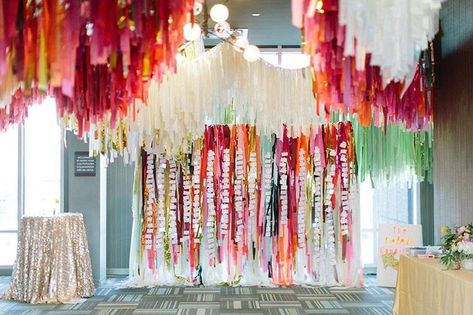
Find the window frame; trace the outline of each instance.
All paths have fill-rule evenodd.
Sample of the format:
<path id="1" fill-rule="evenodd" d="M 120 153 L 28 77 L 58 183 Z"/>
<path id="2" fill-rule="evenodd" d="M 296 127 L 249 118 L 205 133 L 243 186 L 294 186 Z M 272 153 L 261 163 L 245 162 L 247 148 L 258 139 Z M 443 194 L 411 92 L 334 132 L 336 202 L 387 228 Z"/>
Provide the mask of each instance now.
<path id="1" fill-rule="evenodd" d="M 276 47 L 270 47 L 272 48 L 264 47 L 260 48 L 260 52 L 261 52 L 263 56 L 265 53 L 276 53 L 278 62 L 276 66 L 281 67 L 282 63 L 282 57 L 284 53 L 298 53 L 303 54 L 303 53 L 300 47 L 290 47 L 292 48 L 285 47 L 281 46 L 283 45 L 279 45 Z"/>

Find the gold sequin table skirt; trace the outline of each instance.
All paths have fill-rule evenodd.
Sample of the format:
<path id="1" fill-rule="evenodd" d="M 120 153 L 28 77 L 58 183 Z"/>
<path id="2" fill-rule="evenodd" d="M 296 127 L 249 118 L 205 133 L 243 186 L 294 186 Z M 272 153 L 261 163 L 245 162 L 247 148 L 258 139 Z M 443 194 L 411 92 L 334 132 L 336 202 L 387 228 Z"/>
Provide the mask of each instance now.
<path id="1" fill-rule="evenodd" d="M 20 227 L 18 239 L 17 256 L 13 270 L 10 287 L 5 293 L 4 298 L 35 304 L 40 303 L 60 303 L 71 302 L 80 298 L 94 296 L 95 290 L 92 274 L 90 257 L 82 214 L 70 213 L 47 217 L 23 217 Z"/>

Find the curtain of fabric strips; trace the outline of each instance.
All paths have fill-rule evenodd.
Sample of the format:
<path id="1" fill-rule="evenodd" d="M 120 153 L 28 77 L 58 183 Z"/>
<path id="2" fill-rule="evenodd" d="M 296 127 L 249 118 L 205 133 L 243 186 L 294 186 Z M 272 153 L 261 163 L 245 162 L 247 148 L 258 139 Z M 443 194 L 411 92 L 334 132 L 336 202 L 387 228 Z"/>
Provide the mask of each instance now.
<path id="1" fill-rule="evenodd" d="M 308 135 L 302 134 L 298 137 L 289 137 L 285 127 L 282 137 L 259 137 L 254 126 L 242 124 L 206 126 L 203 137 L 188 144 L 188 148 L 176 158 L 169 158 L 162 152 L 148 148 L 142 151 L 142 158 L 137 168 L 135 214 L 131 272 L 132 280 L 138 284 L 167 284 L 178 283 L 190 285 L 209 284 L 247 285 L 334 284 L 355 285 L 359 279 L 360 265 L 356 249 L 358 245 L 356 176 L 356 153 L 351 122 L 344 122 L 313 128 Z"/>

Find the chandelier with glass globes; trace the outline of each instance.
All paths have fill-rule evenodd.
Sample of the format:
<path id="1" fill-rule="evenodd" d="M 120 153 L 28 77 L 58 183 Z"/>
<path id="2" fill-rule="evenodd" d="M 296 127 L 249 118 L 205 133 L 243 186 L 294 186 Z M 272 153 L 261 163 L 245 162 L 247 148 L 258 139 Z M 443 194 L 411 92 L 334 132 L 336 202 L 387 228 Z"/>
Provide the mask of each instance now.
<path id="1" fill-rule="evenodd" d="M 229 17 L 229 8 L 225 5 L 220 3 L 212 6 L 209 12 L 207 12 L 206 4 L 203 4 L 204 0 L 197 0 L 194 5 L 194 16 L 191 22 L 184 25 L 183 30 L 185 39 L 190 42 L 201 39 L 202 33 L 202 24 L 205 28 L 205 32 L 210 33 L 218 38 L 231 44 L 232 44 L 235 50 L 242 52 L 245 59 L 250 62 L 256 62 L 260 57 L 260 51 L 258 47 L 249 43 L 248 39 L 241 35 L 240 33 L 232 31 L 230 24 L 227 21 Z M 213 31 L 209 31 L 207 28 L 208 22 L 208 16 L 216 23 Z M 204 13 L 204 19 L 200 24 L 195 18 L 201 14 Z"/>

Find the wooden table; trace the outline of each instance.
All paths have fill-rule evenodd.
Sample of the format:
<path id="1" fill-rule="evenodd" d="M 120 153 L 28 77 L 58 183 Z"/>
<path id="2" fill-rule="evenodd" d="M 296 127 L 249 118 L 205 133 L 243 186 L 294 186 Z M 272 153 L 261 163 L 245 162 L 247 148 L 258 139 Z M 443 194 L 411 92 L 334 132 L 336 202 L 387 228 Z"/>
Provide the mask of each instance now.
<path id="1" fill-rule="evenodd" d="M 95 287 L 93 281 L 88 247 L 82 214 L 76 214 L 72 213 L 46 217 L 22 217 L 18 238 L 17 257 L 14 265 L 10 286 L 3 298 L 32 303 L 53 303 L 70 302 L 83 297 L 89 297 L 95 295 Z"/>
<path id="2" fill-rule="evenodd" d="M 395 315 L 451 315 L 469 315 L 473 314 L 473 272 L 464 270 L 445 270 L 438 259 L 429 258 L 423 259 L 405 256 L 401 256 L 399 266 L 393 313 Z"/>

